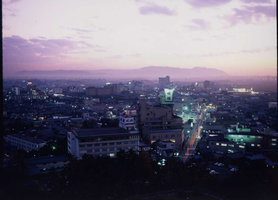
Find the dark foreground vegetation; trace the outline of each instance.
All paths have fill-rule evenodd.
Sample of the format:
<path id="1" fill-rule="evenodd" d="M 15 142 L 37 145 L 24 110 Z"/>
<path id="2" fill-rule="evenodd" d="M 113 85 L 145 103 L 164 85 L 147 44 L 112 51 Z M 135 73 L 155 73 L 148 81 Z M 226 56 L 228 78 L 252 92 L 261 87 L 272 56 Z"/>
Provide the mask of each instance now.
<path id="1" fill-rule="evenodd" d="M 170 190 L 177 191 L 172 199 L 198 199 L 198 195 L 194 198 L 194 194 L 204 190 L 221 199 L 277 199 L 277 179 L 278 175 L 276 169 L 275 174 L 270 174 L 264 169 L 246 165 L 227 179 L 220 179 L 214 175 L 210 175 L 201 165 L 197 166 L 192 165 L 192 161 L 185 164 L 179 161 L 175 158 L 168 159 L 165 166 L 159 166 L 157 161 L 153 161 L 146 155 L 138 155 L 132 150 L 128 152 L 120 151 L 117 159 L 112 159 L 108 157 L 104 157 L 94 158 L 86 154 L 82 160 L 72 160 L 62 172 L 52 172 L 46 175 L 34 176 L 30 177 L 24 173 L 24 165 L 15 167 L 8 172 L 2 175 L 1 180 L 2 184 L 0 193 L 1 199 L 71 199 L 144 199 L 144 195 L 152 193 L 162 193 Z M 170 199 L 166 196 L 160 197 L 155 194 L 151 199 Z M 188 194 L 186 191 L 193 188 L 193 193 Z M 204 200 L 204 195 L 199 197 Z"/>

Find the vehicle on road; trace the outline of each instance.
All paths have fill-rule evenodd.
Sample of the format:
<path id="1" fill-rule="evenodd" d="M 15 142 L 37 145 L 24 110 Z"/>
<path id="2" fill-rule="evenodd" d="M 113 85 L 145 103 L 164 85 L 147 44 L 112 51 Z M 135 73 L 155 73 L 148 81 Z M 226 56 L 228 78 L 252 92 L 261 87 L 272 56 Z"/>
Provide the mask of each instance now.
<path id="1" fill-rule="evenodd" d="M 239 170 L 236 168 L 232 168 L 230 171 L 234 172 Z"/>
<path id="2" fill-rule="evenodd" d="M 218 166 L 224 166 L 224 164 L 222 163 L 218 163 Z"/>
<path id="3" fill-rule="evenodd" d="M 210 174 L 213 175 L 219 174 L 219 172 L 214 171 L 216 170 L 212 170 L 211 169 Z"/>

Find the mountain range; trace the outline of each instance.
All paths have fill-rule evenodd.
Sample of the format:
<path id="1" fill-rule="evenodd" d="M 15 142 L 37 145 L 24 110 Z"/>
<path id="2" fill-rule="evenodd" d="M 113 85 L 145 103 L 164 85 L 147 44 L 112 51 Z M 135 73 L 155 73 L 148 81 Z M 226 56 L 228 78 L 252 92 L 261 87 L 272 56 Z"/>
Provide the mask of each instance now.
<path id="1" fill-rule="evenodd" d="M 202 78 L 225 77 L 229 76 L 223 71 L 212 68 L 200 67 L 195 67 L 191 69 L 187 68 L 161 67 L 163 66 L 148 66 L 150 67 L 145 67 L 137 69 L 124 70 L 116 69 L 91 70 L 45 70 L 25 71 L 27 70 L 17 72 L 14 76 L 21 77 L 37 77 L 35 78 L 44 77 L 59 77 L 90 78 L 138 78 L 142 79 L 146 78 L 150 79 L 153 78 L 169 76 L 172 78 Z"/>

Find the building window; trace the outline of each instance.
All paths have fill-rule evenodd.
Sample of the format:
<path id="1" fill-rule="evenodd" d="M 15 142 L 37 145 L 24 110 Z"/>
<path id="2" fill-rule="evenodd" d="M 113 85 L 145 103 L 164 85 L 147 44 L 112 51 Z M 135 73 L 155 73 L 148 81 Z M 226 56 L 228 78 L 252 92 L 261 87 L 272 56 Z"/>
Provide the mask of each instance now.
<path id="1" fill-rule="evenodd" d="M 156 139 L 156 136 L 153 136 L 153 139 Z"/>
<path id="2" fill-rule="evenodd" d="M 219 144 L 220 143 L 216 143 L 217 147 Z"/>
<path id="3" fill-rule="evenodd" d="M 87 144 L 87 147 L 92 147 L 92 144 Z"/>
<path id="4" fill-rule="evenodd" d="M 229 147 L 234 147 L 234 145 L 232 144 L 228 144 Z"/>
<path id="5" fill-rule="evenodd" d="M 227 146 L 227 144 L 222 143 L 221 146 Z"/>
<path id="6" fill-rule="evenodd" d="M 93 146 L 100 146 L 100 144 L 96 144 Z"/>
<path id="7" fill-rule="evenodd" d="M 277 139 L 273 139 L 275 138 L 271 139 L 271 141 L 277 141 Z"/>
<path id="8" fill-rule="evenodd" d="M 118 145 L 119 145 L 123 144 L 120 142 L 115 143 Z"/>
<path id="9" fill-rule="evenodd" d="M 175 136 L 175 134 L 171 134 L 171 137 L 174 138 Z"/>
<path id="10" fill-rule="evenodd" d="M 115 145 L 115 143 L 109 143 L 109 145 Z"/>
<path id="11" fill-rule="evenodd" d="M 81 148 L 85 147 L 85 145 L 79 145 L 80 149 Z"/>
<path id="12" fill-rule="evenodd" d="M 87 150 L 87 153 L 91 153 L 93 151 L 91 150 Z"/>
<path id="13" fill-rule="evenodd" d="M 245 148 L 245 146 L 239 145 L 239 148 Z"/>
<path id="14" fill-rule="evenodd" d="M 107 146 L 107 143 L 102 143 L 102 146 Z"/>
<path id="15" fill-rule="evenodd" d="M 94 152 L 100 152 L 100 149 L 95 149 Z"/>

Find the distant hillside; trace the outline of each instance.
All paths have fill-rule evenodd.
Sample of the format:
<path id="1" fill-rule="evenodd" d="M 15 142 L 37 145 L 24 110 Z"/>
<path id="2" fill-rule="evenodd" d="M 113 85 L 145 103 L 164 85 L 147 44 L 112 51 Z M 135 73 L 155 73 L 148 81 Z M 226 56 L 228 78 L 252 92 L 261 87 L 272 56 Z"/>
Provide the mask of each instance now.
<path id="1" fill-rule="evenodd" d="M 28 71 L 21 71 L 16 73 L 15 76 L 20 77 L 37 77 L 35 78 L 44 77 L 71 77 L 90 78 L 88 77 L 95 78 L 152 78 L 163 77 L 168 75 L 172 78 L 190 78 L 194 77 L 199 78 L 203 78 L 222 77 L 229 76 L 223 71 L 212 68 L 200 67 L 195 67 L 191 69 L 185 68 L 164 67 L 158 66 L 150 66 L 148 67 L 144 67 L 139 69 L 123 70 L 112 69 L 94 70 L 88 71 L 90 70 L 56 70 L 48 71 L 44 70 Z"/>

